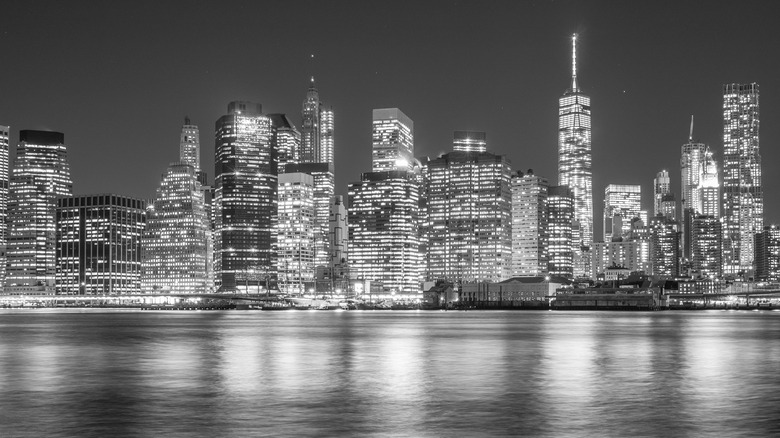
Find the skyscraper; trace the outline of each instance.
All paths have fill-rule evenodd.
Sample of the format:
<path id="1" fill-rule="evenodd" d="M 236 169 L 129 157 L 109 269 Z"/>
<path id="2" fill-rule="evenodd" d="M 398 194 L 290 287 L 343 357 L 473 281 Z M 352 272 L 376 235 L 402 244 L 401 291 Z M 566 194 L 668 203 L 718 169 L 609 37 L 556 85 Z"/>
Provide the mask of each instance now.
<path id="1" fill-rule="evenodd" d="M 314 179 L 315 227 L 315 265 L 320 273 L 329 276 L 330 259 L 332 255 L 329 240 L 329 221 L 331 200 L 335 192 L 334 150 L 335 146 L 334 129 L 334 113 L 332 109 L 323 109 L 318 90 L 312 77 L 302 109 L 302 136 L 300 157 L 300 164 L 288 168 L 287 172 L 304 172 L 310 174 Z"/>
<path id="2" fill-rule="evenodd" d="M 669 208 L 664 206 L 664 200 L 665 196 L 671 194 L 670 187 L 670 180 L 669 173 L 665 170 L 658 172 L 654 180 L 654 209 L 653 216 L 662 215 L 667 215 L 667 211 L 664 211 Z"/>
<path id="3" fill-rule="evenodd" d="M 681 152 L 681 178 L 682 210 L 692 210 L 694 214 L 701 214 L 711 216 L 720 217 L 719 196 L 719 186 L 718 167 L 711 150 L 706 144 L 694 142 L 693 133 L 693 117 L 692 117 L 688 143 L 682 145 Z"/>
<path id="4" fill-rule="evenodd" d="M 331 199 L 329 229 L 331 253 L 330 268 L 332 274 L 331 279 L 337 282 L 336 286 L 345 291 L 347 286 L 345 283 L 348 279 L 349 269 L 348 261 L 349 253 L 349 242 L 348 218 L 346 206 L 342 195 L 336 195 Z"/>
<path id="5" fill-rule="evenodd" d="M 454 131 L 453 140 L 453 151 L 458 152 L 487 152 L 486 133 L 478 131 Z"/>
<path id="6" fill-rule="evenodd" d="M 593 241 L 593 205 L 592 182 L 591 127 L 591 113 L 590 98 L 581 92 L 577 83 L 576 56 L 576 33 L 572 38 L 572 79 L 571 86 L 559 100 L 558 172 L 559 171 L 558 185 L 571 187 L 574 200 L 574 215 L 581 228 L 581 246 L 590 247 Z"/>
<path id="7" fill-rule="evenodd" d="M 314 200 L 314 179 L 310 174 L 296 172 L 279 174 L 278 194 L 279 198 L 278 211 L 278 283 L 280 292 L 304 294 L 313 283 L 315 273 L 314 256 L 315 209 Z"/>
<path id="8" fill-rule="evenodd" d="M 679 262 L 680 258 L 679 237 L 679 224 L 662 216 L 656 216 L 650 220 L 650 244 L 652 271 L 653 275 L 670 278 L 675 277 L 679 275 Z"/>
<path id="9" fill-rule="evenodd" d="M 9 225 L 7 258 L 8 264 L 5 292 L 10 294 L 55 293 L 56 257 L 56 197 L 72 195 L 72 184 L 63 134 L 58 132 L 27 130 L 21 130 L 20 135 L 20 142 L 17 148 L 13 174 L 10 180 L 10 196 L 8 204 L 8 215 Z"/>
<path id="10" fill-rule="evenodd" d="M 613 239 L 622 238 L 631 232 L 631 221 L 635 218 L 640 217 L 641 207 L 641 185 L 622 185 L 610 184 L 605 188 L 604 207 L 604 242 L 608 242 Z M 616 216 L 620 217 L 618 220 Z"/>
<path id="11" fill-rule="evenodd" d="M 56 253 L 57 262 L 56 281 L 56 294 L 118 294 L 137 293 L 141 291 L 141 240 L 145 225 L 145 201 L 111 194 L 96 195 L 64 197 L 57 199 L 56 220 L 57 224 Z"/>
<path id="12" fill-rule="evenodd" d="M 275 280 L 273 247 L 276 239 L 275 227 L 277 208 L 277 158 L 272 146 L 271 119 L 262 114 L 261 104 L 237 101 L 228 104 L 228 114 L 221 117 L 216 123 L 215 168 L 215 196 L 214 200 L 215 218 L 215 268 L 216 282 L 221 291 L 251 290 L 256 291 L 269 280 Z"/>
<path id="13" fill-rule="evenodd" d="M 170 164 L 153 201 L 147 210 L 147 224 L 143 233 L 142 244 L 141 290 L 146 293 L 207 293 L 213 289 L 209 251 L 211 227 L 205 204 L 204 195 L 197 177 L 197 172 L 191 164 L 183 162 L 176 162 Z"/>
<path id="14" fill-rule="evenodd" d="M 718 218 L 711 216 L 697 215 L 692 222 L 692 237 L 691 241 L 692 247 L 692 267 L 695 272 L 703 277 L 718 278 L 722 276 L 722 225 Z"/>
<path id="15" fill-rule="evenodd" d="M 756 234 L 755 243 L 755 249 L 756 279 L 760 281 L 771 281 L 776 282 L 780 281 L 780 227 L 777 225 L 769 225 L 764 228 L 763 232 Z"/>
<path id="16" fill-rule="evenodd" d="M 755 83 L 748 84 L 727 84 L 723 86 L 724 142 L 723 172 L 724 252 L 724 274 L 736 275 L 750 271 L 753 266 L 755 234 L 763 231 L 763 201 L 761 159 L 759 152 L 759 86 Z"/>
<path id="17" fill-rule="evenodd" d="M 502 281 L 510 276 L 511 254 L 511 193 L 510 189 L 511 167 L 506 157 L 485 152 L 471 152 L 459 151 L 445 154 L 428 162 L 427 208 L 429 225 L 428 257 L 429 271 L 426 276 L 430 280 L 444 280 L 455 283 L 465 282 Z"/>
<path id="18" fill-rule="evenodd" d="M 420 279 L 422 272 L 422 258 L 419 250 L 418 213 L 418 185 L 412 173 L 404 171 L 388 171 L 363 173 L 361 182 L 349 184 L 348 190 L 349 200 L 348 221 L 350 241 L 350 273 L 353 278 L 379 283 L 386 292 L 416 293 L 420 291 Z"/>
<path id="19" fill-rule="evenodd" d="M 512 214 L 512 253 L 511 276 L 541 276 L 546 274 L 548 269 L 547 243 L 547 201 L 549 184 L 547 179 L 536 175 L 530 169 L 525 174 L 518 172 L 511 178 Z"/>
<path id="20" fill-rule="evenodd" d="M 200 171 L 200 152 L 199 131 L 198 126 L 191 124 L 189 117 L 185 117 L 185 121 L 180 134 L 180 161 L 183 163 L 188 164 L 194 167 L 196 171 Z"/>
<path id="21" fill-rule="evenodd" d="M 299 154 L 301 149 L 301 142 L 302 138 L 300 133 L 285 114 L 271 114 L 268 116 L 271 120 L 272 128 L 272 142 L 278 156 L 278 173 L 284 173 L 287 165 L 294 165 L 300 162 Z"/>
<path id="22" fill-rule="evenodd" d="M 10 127 L 6 126 L 0 125 L 0 290 L 5 285 L 7 257 L 6 258 L 8 228 L 8 215 L 7 210 L 9 194 L 9 139 Z"/>
<path id="23" fill-rule="evenodd" d="M 412 120 L 408 117 L 398 108 L 373 109 L 372 150 L 372 163 L 374 172 L 398 170 L 407 171 L 413 169 L 414 157 L 414 147 L 413 143 L 414 133 Z"/>
<path id="24" fill-rule="evenodd" d="M 567 186 L 556 186 L 548 188 L 547 207 L 548 265 L 548 275 L 569 278 L 573 278 L 573 262 L 574 258 L 572 242 L 572 229 L 574 221 L 574 201 L 571 189 Z"/>

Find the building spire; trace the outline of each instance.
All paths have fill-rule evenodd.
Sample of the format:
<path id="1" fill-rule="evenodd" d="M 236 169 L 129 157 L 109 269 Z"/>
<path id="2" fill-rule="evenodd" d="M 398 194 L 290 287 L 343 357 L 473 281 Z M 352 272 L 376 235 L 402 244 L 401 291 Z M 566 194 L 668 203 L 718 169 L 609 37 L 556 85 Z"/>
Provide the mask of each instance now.
<path id="1" fill-rule="evenodd" d="M 310 79 L 310 89 L 316 89 L 315 79 L 313 75 L 312 75 Z"/>
<path id="2" fill-rule="evenodd" d="M 572 91 L 578 91 L 576 80 L 576 45 L 577 33 L 572 34 Z"/>
<path id="3" fill-rule="evenodd" d="M 692 143 L 693 141 L 693 137 L 694 119 L 694 115 L 691 115 L 691 120 L 689 136 L 689 143 Z"/>

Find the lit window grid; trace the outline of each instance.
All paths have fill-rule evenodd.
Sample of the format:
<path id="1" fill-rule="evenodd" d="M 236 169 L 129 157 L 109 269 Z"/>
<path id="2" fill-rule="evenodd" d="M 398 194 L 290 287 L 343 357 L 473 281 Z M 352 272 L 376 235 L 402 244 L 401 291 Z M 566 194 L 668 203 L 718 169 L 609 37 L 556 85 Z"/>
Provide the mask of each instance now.
<path id="1" fill-rule="evenodd" d="M 143 293 L 169 292 L 174 293 L 208 293 L 212 286 L 210 259 L 208 250 L 211 227 L 205 205 L 204 194 L 197 180 L 195 168 L 186 163 L 174 163 L 168 169 L 150 209 L 142 241 L 142 264 L 141 287 Z"/>
<path id="2" fill-rule="evenodd" d="M 35 144 L 31 142 L 19 142 L 14 167 L 14 172 L 9 182 L 9 197 L 7 213 L 9 222 L 7 248 L 6 293 L 15 293 L 14 288 L 43 288 L 47 291 L 54 291 L 56 272 L 56 222 L 55 215 L 57 196 L 71 196 L 72 185 L 65 144 Z"/>
<path id="3" fill-rule="evenodd" d="M 308 285 L 314 281 L 315 271 L 314 257 L 315 223 L 315 204 L 313 178 L 302 178 L 286 181 L 284 176 L 280 176 L 279 190 L 278 233 L 278 254 L 277 258 L 278 284 L 280 291 L 284 293 L 304 293 Z M 305 174 L 298 174 L 307 177 Z M 291 176 L 296 174 L 287 174 Z"/>
<path id="4" fill-rule="evenodd" d="M 759 152 L 759 95 L 758 84 L 724 84 L 723 116 L 724 124 L 723 141 L 724 145 L 723 184 L 723 204 L 724 224 L 723 261 L 725 274 L 734 275 L 749 271 L 753 268 L 754 246 L 754 235 L 763 230 L 763 194 L 761 180 L 761 158 Z"/>
<path id="5" fill-rule="evenodd" d="M 511 181 L 512 205 L 512 276 L 537 276 L 546 275 L 548 269 L 546 207 L 547 201 L 547 189 L 549 185 L 546 179 L 533 175 L 525 175 L 521 177 L 513 177 Z"/>
<path id="6" fill-rule="evenodd" d="M 422 256 L 419 249 L 418 220 L 418 186 L 406 172 L 381 172 L 365 174 L 362 182 L 349 184 L 349 198 L 348 221 L 350 241 L 350 269 L 351 277 L 381 283 L 385 290 L 403 293 L 418 293 L 420 288 Z"/>
<path id="7" fill-rule="evenodd" d="M 582 225 L 582 246 L 590 246 L 593 241 L 593 205 L 592 182 L 591 129 L 591 115 L 590 98 L 578 91 L 565 93 L 559 100 L 558 184 L 562 186 L 567 186 L 572 190 L 574 197 L 574 217 Z"/>
<path id="8" fill-rule="evenodd" d="M 610 184 L 605 188 L 604 205 L 604 242 L 609 242 L 612 237 L 612 223 L 615 215 L 620 215 L 622 219 L 621 233 L 621 237 L 628 235 L 631 230 L 631 221 L 633 218 L 640 217 L 641 205 L 641 185 L 620 185 Z"/>

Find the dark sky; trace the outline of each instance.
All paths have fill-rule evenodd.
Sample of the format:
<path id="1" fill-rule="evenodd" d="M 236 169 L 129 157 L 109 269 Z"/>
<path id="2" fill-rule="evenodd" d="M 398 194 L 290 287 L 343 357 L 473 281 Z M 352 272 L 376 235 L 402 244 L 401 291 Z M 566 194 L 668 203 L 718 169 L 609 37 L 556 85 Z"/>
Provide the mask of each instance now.
<path id="1" fill-rule="evenodd" d="M 452 130 L 484 130 L 491 150 L 509 156 L 515 169 L 530 169 L 557 182 L 557 99 L 570 83 L 570 33 L 578 32 L 579 86 L 592 97 L 593 133 L 594 206 L 596 229 L 600 229 L 604 186 L 608 184 L 642 184 L 644 208 L 650 208 L 652 178 L 662 167 L 670 171 L 679 200 L 679 148 L 687 139 L 690 115 L 696 114 L 695 138 L 713 146 L 722 163 L 722 83 L 758 81 L 761 92 L 761 138 L 767 223 L 780 222 L 780 173 L 774 171 L 780 138 L 780 5 L 774 2 L 495 1 L 402 1 L 100 2 L 4 1 L 0 21 L 0 122 L 12 126 L 12 146 L 18 142 L 18 129 L 49 129 L 65 132 L 76 193 L 111 192 L 150 199 L 168 163 L 178 158 L 178 135 L 185 114 L 201 127 L 202 165 L 213 179 L 213 125 L 231 100 L 260 101 L 266 113 L 284 112 L 300 125 L 300 111 L 310 75 L 315 74 L 323 101 L 335 108 L 337 192 L 345 193 L 347 184 L 371 169 L 371 108 L 399 107 L 415 121 L 415 155 L 436 156 L 451 149 Z"/>

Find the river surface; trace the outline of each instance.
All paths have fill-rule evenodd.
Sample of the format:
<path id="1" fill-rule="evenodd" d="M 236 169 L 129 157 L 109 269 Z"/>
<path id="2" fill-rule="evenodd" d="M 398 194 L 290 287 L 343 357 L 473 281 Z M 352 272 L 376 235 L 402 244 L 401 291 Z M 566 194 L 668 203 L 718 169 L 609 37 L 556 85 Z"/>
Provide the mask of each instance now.
<path id="1" fill-rule="evenodd" d="M 515 311 L 422 312 L 418 311 L 223 311 L 219 312 L 59 310 L 0 310 L 0 436 L 136 436 L 140 437 L 333 436 L 477 437 L 482 436 L 665 436 L 780 436 L 780 312 L 716 311 L 642 313 Z"/>

